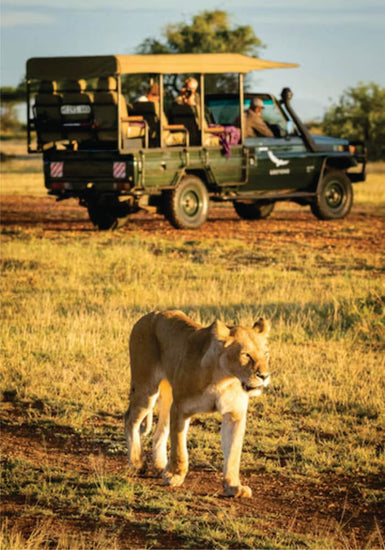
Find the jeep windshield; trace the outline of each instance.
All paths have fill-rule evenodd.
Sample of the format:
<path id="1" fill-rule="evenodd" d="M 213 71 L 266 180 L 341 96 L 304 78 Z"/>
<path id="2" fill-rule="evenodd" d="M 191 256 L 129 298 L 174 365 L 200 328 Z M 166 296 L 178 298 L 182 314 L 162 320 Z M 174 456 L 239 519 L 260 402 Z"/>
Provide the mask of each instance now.
<path id="1" fill-rule="evenodd" d="M 211 94 L 206 96 L 206 105 L 215 124 L 224 125 L 239 125 L 239 95 L 235 94 Z M 243 110 L 246 111 L 250 107 L 251 101 L 254 97 L 260 98 L 263 102 L 264 111 L 263 112 L 263 118 L 270 126 L 280 128 L 284 131 L 288 119 L 284 114 L 280 106 L 276 101 L 274 97 L 269 94 L 260 93 L 256 94 L 244 93 Z"/>

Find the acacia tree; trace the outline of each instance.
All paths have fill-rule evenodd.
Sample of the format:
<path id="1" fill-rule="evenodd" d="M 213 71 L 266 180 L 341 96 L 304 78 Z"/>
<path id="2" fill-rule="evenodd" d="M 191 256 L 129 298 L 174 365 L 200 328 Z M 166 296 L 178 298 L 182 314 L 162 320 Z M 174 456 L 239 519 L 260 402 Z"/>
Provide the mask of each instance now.
<path id="1" fill-rule="evenodd" d="M 232 26 L 229 15 L 224 11 L 216 10 L 214 11 L 203 11 L 192 17 L 191 23 L 184 22 L 167 25 L 163 33 L 165 40 L 161 41 L 153 38 L 147 38 L 137 47 L 137 53 L 143 54 L 192 53 L 240 53 L 257 56 L 261 48 L 265 47 L 259 38 L 255 36 L 253 29 L 249 25 L 239 26 Z M 234 91 L 234 77 L 230 75 L 215 75 L 206 79 L 206 92 L 221 91 Z M 176 89 L 180 84 L 177 77 L 166 81 L 167 86 Z M 142 90 L 145 85 L 142 79 L 140 86 Z M 134 82 L 130 76 L 130 85 Z"/>
<path id="2" fill-rule="evenodd" d="M 194 16 L 190 25 L 184 22 L 168 25 L 164 32 L 166 42 L 160 42 L 156 39 L 148 38 L 141 43 L 138 48 L 138 53 L 223 53 L 227 52 L 242 53 L 256 56 L 263 45 L 260 39 L 256 37 L 252 28 L 248 25 L 231 27 L 229 15 L 223 11 L 217 10 L 213 11 L 204 11 Z"/>
<path id="3" fill-rule="evenodd" d="M 357 86 L 351 87 L 344 91 L 337 104 L 332 105 L 325 115 L 323 122 L 323 129 L 325 133 L 339 137 L 344 137 L 351 140 L 364 140 L 368 148 L 369 158 L 373 160 L 385 158 L 385 88 L 382 88 L 373 82 L 367 84 L 360 82 Z"/>

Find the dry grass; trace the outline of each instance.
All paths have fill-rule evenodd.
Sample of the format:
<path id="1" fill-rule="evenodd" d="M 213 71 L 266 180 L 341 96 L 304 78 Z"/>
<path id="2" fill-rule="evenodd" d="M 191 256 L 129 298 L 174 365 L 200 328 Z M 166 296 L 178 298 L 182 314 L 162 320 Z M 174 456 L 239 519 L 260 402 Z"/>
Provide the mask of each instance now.
<path id="1" fill-rule="evenodd" d="M 384 502 L 380 490 L 366 487 L 364 479 L 384 476 L 384 389 L 385 371 L 384 258 L 381 249 L 376 253 L 338 249 L 317 250 L 297 240 L 274 251 L 274 258 L 252 261 L 259 251 L 238 240 L 220 239 L 190 242 L 153 236 L 99 233 L 74 236 L 56 232 L 47 238 L 20 229 L 17 233 L 5 232 L 2 236 L 2 363 L 1 390 L 16 394 L 16 402 L 42 402 L 40 409 L 30 408 L 22 420 L 29 425 L 51 425 L 53 430 L 63 425 L 86 437 L 91 421 L 101 413 L 119 416 L 126 409 L 129 384 L 127 341 L 131 327 L 139 316 L 153 309 L 179 308 L 206 325 L 216 317 L 248 326 L 263 313 L 272 320 L 271 352 L 274 372 L 272 388 L 268 394 L 251 405 L 242 468 L 244 472 L 256 471 L 309 480 L 323 475 L 355 477 L 364 505 Z M 121 478 L 96 475 L 91 491 L 84 478 L 64 479 L 57 485 L 51 480 L 63 471 L 34 470 L 16 461 L 7 471 L 14 473 L 5 490 L 27 494 L 25 513 L 39 520 L 27 536 L 7 522 L 3 528 L 3 548 L 88 548 L 119 547 L 117 535 L 110 531 L 105 508 L 113 505 L 119 526 L 127 513 L 135 513 L 128 502 L 134 488 Z M 206 515 L 194 509 L 195 495 L 188 491 L 176 499 L 161 489 L 149 489 L 142 496 L 143 503 L 158 514 L 151 525 L 153 542 L 162 530 L 170 529 L 189 545 L 217 546 L 324 547 L 341 546 L 341 534 L 335 525 L 331 533 L 323 530 L 304 539 L 296 533 L 273 532 L 272 524 L 259 531 L 249 517 L 230 516 L 218 520 L 220 504 Z M 190 429 L 191 466 L 205 465 L 219 472 L 222 462 L 217 420 L 204 417 Z M 18 163 L 9 165 L 2 184 L 2 193 L 44 194 L 41 175 Z M 69 490 L 79 502 L 75 511 L 100 522 L 101 527 L 91 535 L 71 537 L 57 510 L 66 509 Z M 382 171 L 370 173 L 367 185 L 357 186 L 356 202 L 373 205 L 385 203 Z M 117 426 L 112 439 L 117 451 L 124 452 L 122 435 Z M 379 528 L 372 530 L 371 546 L 384 545 Z M 172 517 L 163 514 L 177 505 L 177 511 Z M 351 535 L 342 547 L 354 547 Z"/>

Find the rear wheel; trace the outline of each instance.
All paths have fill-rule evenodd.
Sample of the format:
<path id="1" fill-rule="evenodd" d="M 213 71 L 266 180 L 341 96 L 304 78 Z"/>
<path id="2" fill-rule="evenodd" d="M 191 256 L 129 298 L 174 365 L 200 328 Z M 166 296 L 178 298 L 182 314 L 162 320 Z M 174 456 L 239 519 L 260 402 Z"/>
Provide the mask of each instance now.
<path id="1" fill-rule="evenodd" d="M 89 198 L 87 201 L 87 208 L 91 222 L 100 230 L 104 230 L 115 229 L 122 226 L 126 222 L 131 211 L 128 203 L 120 202 L 116 196 L 100 195 L 100 196 Z"/>
<path id="2" fill-rule="evenodd" d="M 234 208 L 237 213 L 242 219 L 251 220 L 265 219 L 271 214 L 274 208 L 274 203 L 265 203 L 258 201 L 252 201 L 246 202 L 238 201 L 234 201 Z"/>
<path id="3" fill-rule="evenodd" d="M 339 219 L 345 217 L 350 211 L 353 201 L 353 191 L 351 181 L 345 173 L 340 171 L 331 171 L 324 176 L 317 191 L 316 201 L 310 205 L 313 213 L 317 218 L 325 220 L 332 219 Z"/>
<path id="4" fill-rule="evenodd" d="M 182 179 L 175 189 L 164 194 L 164 203 L 163 208 L 165 216 L 174 227 L 182 229 L 196 229 L 202 226 L 206 220 L 208 215 L 209 201 L 208 193 L 205 185 L 201 179 L 195 176 L 189 175 Z"/>

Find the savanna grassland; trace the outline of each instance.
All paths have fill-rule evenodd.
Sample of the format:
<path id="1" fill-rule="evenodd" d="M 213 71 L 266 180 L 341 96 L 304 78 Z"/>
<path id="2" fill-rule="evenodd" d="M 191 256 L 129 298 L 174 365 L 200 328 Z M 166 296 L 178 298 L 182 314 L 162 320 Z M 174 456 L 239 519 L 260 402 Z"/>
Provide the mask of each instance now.
<path id="1" fill-rule="evenodd" d="M 140 214 L 117 232 L 97 232 L 74 200 L 58 203 L 45 195 L 40 159 L 25 156 L 25 145 L 10 141 L 0 143 L 5 154 L 2 170 L 1 263 L 2 268 L 1 349 L 2 433 L 1 549 L 194 548 L 385 548 L 385 287 L 385 165 L 371 165 L 366 183 L 355 186 L 355 205 L 348 219 L 321 223 L 306 209 L 291 205 L 279 205 L 269 219 L 258 222 L 240 220 L 231 208 L 213 208 L 208 223 L 199 231 L 176 231 L 161 216 Z M 183 487 L 171 490 L 149 474 L 136 478 L 128 470 L 122 424 L 129 388 L 128 337 L 134 322 L 145 312 L 176 307 L 205 325 L 217 318 L 233 323 L 249 325 L 262 314 L 271 319 L 272 384 L 263 397 L 251 400 L 241 468 L 242 480 L 253 488 L 253 498 L 240 502 L 221 497 L 220 417 L 199 415 L 192 421 L 189 433 L 190 472 Z"/>

